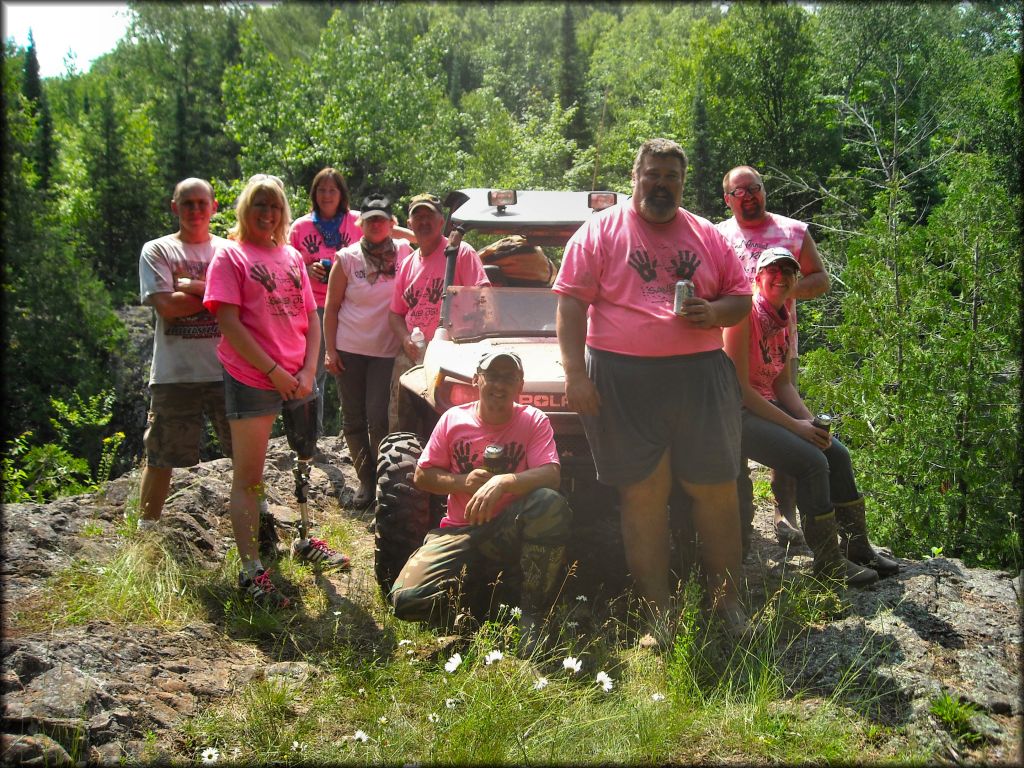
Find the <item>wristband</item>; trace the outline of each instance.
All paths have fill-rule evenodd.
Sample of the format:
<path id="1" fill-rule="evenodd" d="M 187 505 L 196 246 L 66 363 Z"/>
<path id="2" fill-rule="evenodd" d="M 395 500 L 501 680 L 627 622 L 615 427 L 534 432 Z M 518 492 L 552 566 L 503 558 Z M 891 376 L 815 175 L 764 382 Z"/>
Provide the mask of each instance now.
<path id="1" fill-rule="evenodd" d="M 268 377 L 278 366 L 278 364 L 279 363 L 275 362 L 271 369 L 270 369 L 264 374 Z"/>

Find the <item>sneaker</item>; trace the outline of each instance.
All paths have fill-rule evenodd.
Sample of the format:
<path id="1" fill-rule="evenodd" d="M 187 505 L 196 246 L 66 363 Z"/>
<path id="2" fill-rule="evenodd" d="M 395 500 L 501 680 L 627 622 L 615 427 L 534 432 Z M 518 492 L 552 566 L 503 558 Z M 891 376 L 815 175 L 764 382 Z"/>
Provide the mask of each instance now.
<path id="1" fill-rule="evenodd" d="M 267 609 L 276 608 L 287 608 L 290 604 L 290 600 L 279 592 L 271 580 L 269 571 L 261 568 L 253 578 L 248 577 L 244 571 L 240 572 L 238 582 L 239 589 L 243 592 L 258 605 Z"/>
<path id="2" fill-rule="evenodd" d="M 294 539 L 291 546 L 292 557 L 302 562 L 330 570 L 348 571 L 351 566 L 350 558 L 346 555 L 336 551 L 321 539 L 311 537 L 307 539 Z"/>

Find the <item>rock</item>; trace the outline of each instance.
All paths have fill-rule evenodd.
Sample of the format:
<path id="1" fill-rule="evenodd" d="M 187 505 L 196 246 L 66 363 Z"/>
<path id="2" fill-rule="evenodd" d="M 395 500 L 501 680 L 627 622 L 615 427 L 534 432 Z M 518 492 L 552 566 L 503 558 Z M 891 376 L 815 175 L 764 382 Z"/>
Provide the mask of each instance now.
<path id="1" fill-rule="evenodd" d="M 4 765 L 15 766 L 45 766 L 49 768 L 58 768 L 62 766 L 74 766 L 75 762 L 64 748 L 47 736 L 40 734 L 31 735 L 5 733 L 0 736 L 0 759 Z"/>

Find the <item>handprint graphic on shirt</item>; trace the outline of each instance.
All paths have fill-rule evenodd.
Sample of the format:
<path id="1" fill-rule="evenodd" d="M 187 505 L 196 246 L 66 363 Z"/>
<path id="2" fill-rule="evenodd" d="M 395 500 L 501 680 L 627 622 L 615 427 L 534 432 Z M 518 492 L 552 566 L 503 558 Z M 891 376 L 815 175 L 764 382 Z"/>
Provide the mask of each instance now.
<path id="1" fill-rule="evenodd" d="M 460 475 L 472 472 L 479 457 L 477 453 L 472 452 L 472 447 L 470 442 L 466 441 L 461 441 L 453 446 L 452 451 L 453 458 Z"/>
<path id="2" fill-rule="evenodd" d="M 314 254 L 319 252 L 320 246 L 319 238 L 314 234 L 311 233 L 302 240 L 302 244 L 306 250 L 308 254 Z"/>
<path id="3" fill-rule="evenodd" d="M 670 265 L 677 279 L 692 279 L 701 262 L 693 252 L 681 250 L 677 252 L 678 258 L 671 259 Z"/>
<path id="4" fill-rule="evenodd" d="M 340 244 L 339 248 L 347 247 L 351 241 L 350 233 L 342 231 L 339 232 Z"/>
<path id="5" fill-rule="evenodd" d="M 434 278 L 426 288 L 426 297 L 429 303 L 436 303 L 440 301 L 442 294 L 443 278 Z"/>
<path id="6" fill-rule="evenodd" d="M 648 283 L 654 280 L 657 275 L 656 271 L 657 261 L 651 259 L 647 251 L 643 249 L 637 249 L 634 253 L 629 256 L 627 260 L 628 265 L 635 269 L 643 280 Z"/>
<path id="7" fill-rule="evenodd" d="M 301 274 L 300 269 L 297 265 L 293 265 L 288 268 L 287 274 L 297 290 L 301 288 Z"/>
<path id="8" fill-rule="evenodd" d="M 250 274 L 254 279 L 261 283 L 268 293 L 273 293 L 276 288 L 276 281 L 274 277 L 261 262 L 251 267 Z"/>
<path id="9" fill-rule="evenodd" d="M 519 466 L 525 454 L 524 448 L 522 444 L 516 442 L 512 442 L 505 447 L 507 458 L 507 467 L 510 472 L 515 472 Z"/>
<path id="10" fill-rule="evenodd" d="M 771 352 L 768 339 L 763 337 L 758 340 L 758 346 L 759 346 L 763 363 L 770 364 L 772 360 Z"/>
<path id="11" fill-rule="evenodd" d="M 407 306 L 411 309 L 417 305 L 418 301 L 418 292 L 415 291 L 413 286 L 409 286 L 403 293 L 402 296 Z"/>

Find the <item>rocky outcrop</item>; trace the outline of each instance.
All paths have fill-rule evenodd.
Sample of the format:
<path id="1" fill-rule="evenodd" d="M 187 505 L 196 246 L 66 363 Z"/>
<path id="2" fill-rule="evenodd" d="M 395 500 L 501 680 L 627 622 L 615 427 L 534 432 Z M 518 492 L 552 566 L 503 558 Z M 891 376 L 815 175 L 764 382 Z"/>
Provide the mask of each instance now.
<path id="1" fill-rule="evenodd" d="M 109 483 L 102 493 L 63 499 L 46 505 L 7 505 L 3 515 L 3 709 L 2 759 L 5 764 L 68 765 L 85 759 L 100 763 L 193 759 L 181 752 L 180 728 L 188 718 L 235 694 L 250 681 L 264 676 L 297 681 L 310 670 L 304 660 L 282 657 L 273 647 L 236 639 L 214 620 L 169 630 L 151 626 L 126 627 L 98 621 L 44 631 L 30 631 L 17 621 L 16 611 L 47 593 L 47 579 L 79 559 L 106 561 L 124 540 L 117 531 L 139 481 L 135 472 Z M 925 747 L 937 760 L 1015 763 L 1021 761 L 1020 644 L 1021 577 L 966 566 L 957 560 L 938 558 L 922 561 L 901 561 L 902 573 L 867 589 L 846 593 L 846 608 L 836 617 L 778 641 L 786 687 L 809 701 L 826 698 L 851 707 L 858 716 L 896 727 L 915 748 Z M 165 542 L 182 556 L 210 568 L 219 567 L 232 543 L 226 510 L 230 486 L 230 462 L 221 459 L 176 472 L 163 522 Z M 336 498 L 343 514 L 369 524 L 370 514 L 347 509 L 356 483 L 342 440 L 323 437 L 311 477 L 310 506 L 320 514 Z M 806 550 L 783 551 L 769 533 L 770 516 L 760 515 L 752 560 L 745 566 L 748 594 L 755 607 L 780 583 L 783 573 L 809 571 L 811 554 Z M 283 438 L 274 438 L 268 455 L 266 477 L 271 506 L 282 527 L 294 522 L 292 458 Z M 378 600 L 372 573 L 372 536 L 359 524 L 359 540 L 352 543 L 355 574 L 332 589 L 334 602 Z M 941 692 L 977 708 L 970 728 L 979 738 L 970 746 L 956 741 L 929 709 Z M 381 631 L 363 611 L 362 638 Z"/>

